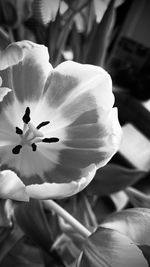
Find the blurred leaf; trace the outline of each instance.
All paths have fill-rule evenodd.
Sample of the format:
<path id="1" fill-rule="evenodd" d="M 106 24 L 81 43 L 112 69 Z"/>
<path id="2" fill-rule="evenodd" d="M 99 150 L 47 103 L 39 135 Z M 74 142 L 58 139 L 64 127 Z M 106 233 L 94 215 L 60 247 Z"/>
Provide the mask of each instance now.
<path id="1" fill-rule="evenodd" d="M 149 264 L 150 267 L 150 246 L 144 245 L 138 245 L 138 246 L 142 252 L 144 256 Z"/>
<path id="2" fill-rule="evenodd" d="M 59 38 L 61 29 L 60 24 L 61 24 L 61 20 L 60 16 L 57 16 L 55 20 L 55 22 L 53 22 L 51 21 L 48 26 L 47 33 L 47 44 L 49 51 L 50 57 L 50 61 L 53 66 L 56 59 L 58 50 L 57 44 L 58 45 Z"/>
<path id="3" fill-rule="evenodd" d="M 17 222 L 19 225 L 23 230 L 43 251 L 43 252 L 44 259 L 46 266 L 53 265 L 54 267 L 58 265 L 63 266 L 64 266 L 63 261 L 57 253 L 56 251 L 50 251 L 51 248 L 53 243 L 53 238 L 55 234 L 55 228 L 58 226 L 55 226 L 56 222 L 55 219 L 53 223 L 53 216 L 49 214 L 49 219 L 51 219 L 52 220 L 48 221 L 46 214 L 43 208 L 42 202 L 41 202 L 37 200 L 31 199 L 29 203 L 18 203 L 15 209 L 15 215 Z"/>
<path id="4" fill-rule="evenodd" d="M 12 226 L 11 216 L 11 212 L 13 212 L 13 207 L 10 200 L 0 200 L 0 228 L 3 227 L 8 227 Z"/>
<path id="5" fill-rule="evenodd" d="M 67 266 L 73 263 L 79 255 L 81 251 L 85 238 L 80 234 L 61 217 L 58 217 L 60 229 L 62 234 L 58 235 L 53 245 L 52 249 L 53 249 L 57 250 L 59 254 L 64 261 L 67 265 Z M 60 203 L 63 207 L 66 210 L 74 217 L 79 221 L 88 229 L 93 230 L 97 225 L 97 221 L 93 211 L 92 210 L 90 203 L 85 195 L 81 193 L 78 193 L 80 194 L 71 197 L 65 200 L 61 200 Z"/>
<path id="6" fill-rule="evenodd" d="M 74 7 L 75 5 L 75 10 L 79 10 L 74 17 L 74 22 L 78 33 L 84 33 L 86 34 L 91 32 L 95 18 L 93 3 L 93 1 L 83 0 L 79 0 L 81 1 L 76 1 Z"/>
<path id="7" fill-rule="evenodd" d="M 45 267 L 43 259 L 42 254 L 39 249 L 39 248 L 34 245 L 36 244 L 33 244 L 26 239 L 28 238 L 22 238 L 15 245 L 9 252 L 2 262 L 1 263 L 1 267 L 12 267 L 12 265 L 16 267 Z"/>
<path id="8" fill-rule="evenodd" d="M 119 212 L 108 217 L 101 226 L 107 228 L 116 230 L 124 234 L 130 238 L 139 248 L 142 252 L 148 263 L 150 264 L 150 209 L 142 208 L 132 208 L 134 209 L 130 209 Z"/>
<path id="9" fill-rule="evenodd" d="M 9 36 L 1 27 L 0 30 L 0 49 L 4 49 L 8 46 L 10 42 Z"/>
<path id="10" fill-rule="evenodd" d="M 108 217 L 105 220 L 101 225 L 103 227 L 116 230 L 125 235 L 129 237 L 134 243 L 144 245 L 150 245 L 150 209 L 142 208 L 132 208 L 130 209 L 124 210 L 113 214 Z"/>
<path id="11" fill-rule="evenodd" d="M 86 50 L 85 59 L 85 63 L 90 64 L 103 66 L 107 47 L 108 45 L 110 34 L 112 28 L 112 24 L 114 17 L 114 0 L 111 0 L 103 17 L 100 24 L 95 24 L 95 30 L 93 27 L 93 33 L 92 37 L 90 34 L 90 42 L 88 42 L 88 46 Z M 88 38 L 89 40 L 89 35 Z"/>
<path id="12" fill-rule="evenodd" d="M 82 57 L 81 56 L 83 53 L 83 46 L 81 44 L 81 34 L 77 32 L 77 30 L 75 26 L 73 26 L 70 39 L 71 45 L 72 50 L 73 48 L 73 60 L 77 62 L 81 62 L 80 61 Z"/>
<path id="13" fill-rule="evenodd" d="M 10 250 L 12 250 L 12 249 L 17 243 L 18 242 L 21 240 L 24 235 L 24 234 L 19 227 L 15 226 L 11 231 L 9 228 L 9 233 L 8 231 L 6 235 L 5 234 L 5 239 L 3 235 L 3 242 L 0 243 L 0 262 L 2 262 L 2 260 L 6 257 Z"/>
<path id="14" fill-rule="evenodd" d="M 15 216 L 18 223 L 25 233 L 31 237 L 37 244 L 41 246 L 45 249 L 49 251 L 50 248 L 53 242 L 51 236 L 50 228 L 49 228 L 47 220 L 43 210 L 43 207 L 41 202 L 33 199 L 31 199 L 29 203 L 18 203 L 15 209 Z"/>
<path id="15" fill-rule="evenodd" d="M 120 191 L 118 192 L 108 196 L 104 196 L 96 197 L 91 205 L 92 205 L 92 209 L 96 217 L 98 224 L 105 220 L 105 219 L 113 213 L 126 207 L 128 201 L 128 197 L 127 196 L 123 191 Z"/>
<path id="16" fill-rule="evenodd" d="M 82 224 L 87 228 L 90 230 L 94 228 L 93 227 L 97 226 L 97 223 L 96 218 L 93 211 L 92 210 L 91 205 L 86 195 L 81 192 L 81 193 L 71 197 L 65 201 L 61 202 L 64 209 L 65 209 Z M 65 228 L 65 225 L 64 226 Z M 74 229 L 73 230 L 74 232 Z"/>
<path id="17" fill-rule="evenodd" d="M 32 4 L 33 0 L 21 0 L 23 1 L 17 0 L 1 0 L 0 3 L 0 24 L 4 26 L 7 26 L 15 28 L 19 27 L 19 26 L 22 22 L 26 20 L 31 16 L 32 12 Z"/>
<path id="18" fill-rule="evenodd" d="M 33 0 L 25 0 L 19 1 L 21 0 L 15 0 L 15 1 L 13 0 L 15 8 L 17 9 L 18 19 L 18 26 L 20 25 L 22 21 L 25 21 L 31 17 L 32 13 L 32 8 Z"/>
<path id="19" fill-rule="evenodd" d="M 100 196 L 102 197 L 98 197 L 95 201 L 95 202 L 93 206 L 93 210 L 97 219 L 98 223 L 100 223 L 102 221 L 108 216 L 112 213 L 116 211 L 115 206 L 112 200 L 109 196 Z"/>
<path id="20" fill-rule="evenodd" d="M 87 188 L 88 189 L 86 189 L 88 193 L 93 195 L 94 194 L 99 196 L 103 195 L 107 195 L 123 190 L 127 187 L 133 184 L 144 177 L 146 173 L 143 171 L 141 171 L 133 169 L 128 169 L 124 167 L 114 164 L 107 164 L 106 166 L 98 170 L 94 178 Z"/>
<path id="21" fill-rule="evenodd" d="M 75 240 L 72 240 L 73 234 L 72 237 L 66 234 L 61 234 L 56 240 L 53 246 L 54 249 L 58 251 L 59 255 L 63 258 L 63 260 L 66 264 L 67 266 L 74 262 L 79 256 L 80 252 L 81 252 L 81 248 L 83 241 L 80 237 L 77 242 L 77 235 L 76 238 L 77 243 L 80 245 L 78 245 L 74 242 L 73 241 Z"/>
<path id="22" fill-rule="evenodd" d="M 8 238 L 6 237 L 8 237 L 11 230 L 11 228 L 7 227 L 0 227 L 0 247 L 2 243 L 3 245 L 4 240 Z"/>
<path id="23" fill-rule="evenodd" d="M 140 250 L 128 237 L 117 231 L 115 231 L 111 229 L 105 229 L 100 227 L 89 237 L 85 243 L 81 260 L 78 264 L 77 267 L 111 267 L 148 267 L 148 264 L 146 260 Z"/>
<path id="24" fill-rule="evenodd" d="M 125 191 L 128 196 L 130 201 L 134 207 L 137 207 L 150 208 L 150 196 L 145 194 L 134 188 L 129 187 L 129 189 L 128 187 Z"/>
<path id="25" fill-rule="evenodd" d="M 117 211 L 122 210 L 128 203 L 129 199 L 127 195 L 124 191 L 118 191 L 118 192 L 111 194 L 110 197 L 112 200 L 115 206 L 116 210 Z"/>
<path id="26" fill-rule="evenodd" d="M 34 0 L 33 5 L 33 13 L 36 19 L 44 24 L 46 24 L 50 22 L 50 21 L 54 21 L 56 17 L 57 13 L 59 9 L 60 4 L 60 0 Z"/>

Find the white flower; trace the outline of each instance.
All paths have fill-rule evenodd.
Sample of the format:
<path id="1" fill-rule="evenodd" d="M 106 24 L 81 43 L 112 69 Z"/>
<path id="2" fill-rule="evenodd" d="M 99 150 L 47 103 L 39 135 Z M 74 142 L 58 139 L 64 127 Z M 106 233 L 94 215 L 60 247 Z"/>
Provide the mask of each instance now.
<path id="1" fill-rule="evenodd" d="M 0 197 L 11 197 L 11 189 L 13 188 L 12 198 L 24 200 L 30 197 L 45 199 L 66 197 L 74 194 L 83 189 L 93 178 L 97 169 L 105 165 L 117 151 L 120 141 L 121 129 L 118 120 L 117 113 L 117 109 L 113 108 L 114 100 L 112 89 L 111 79 L 108 73 L 99 67 L 89 65 L 85 65 L 69 61 L 64 62 L 54 69 L 49 62 L 49 55 L 46 47 L 27 41 L 22 41 L 9 46 L 9 49 L 5 51 L 5 61 L 7 57 L 6 51 L 11 51 L 11 57 L 17 60 L 13 64 L 9 58 L 10 64 L 5 69 L 0 72 L 3 82 L 3 86 L 11 89 L 12 91 L 8 93 L 0 104 L 0 162 L 1 166 L 0 185 Z M 24 193 L 19 194 L 16 184 L 20 185 L 21 193 L 24 189 Z M 8 183 L 9 190 L 6 189 Z M 14 191 L 16 187 L 16 194 Z"/>

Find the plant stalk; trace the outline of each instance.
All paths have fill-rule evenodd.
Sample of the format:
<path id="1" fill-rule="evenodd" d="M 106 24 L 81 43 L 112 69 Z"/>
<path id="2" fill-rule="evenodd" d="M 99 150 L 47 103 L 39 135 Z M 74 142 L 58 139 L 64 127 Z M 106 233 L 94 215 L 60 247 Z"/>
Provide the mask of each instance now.
<path id="1" fill-rule="evenodd" d="M 77 220 L 64 209 L 58 204 L 55 201 L 51 200 L 44 200 L 43 202 L 45 206 L 48 210 L 52 210 L 57 213 L 56 214 L 60 216 L 67 222 L 79 233 L 83 236 L 83 237 L 88 238 L 92 233 Z"/>

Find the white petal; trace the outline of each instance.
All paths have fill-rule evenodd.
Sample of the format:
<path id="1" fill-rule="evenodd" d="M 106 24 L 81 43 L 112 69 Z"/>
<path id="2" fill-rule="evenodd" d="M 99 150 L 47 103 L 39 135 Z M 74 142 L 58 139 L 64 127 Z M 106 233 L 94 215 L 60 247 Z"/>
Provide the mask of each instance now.
<path id="1" fill-rule="evenodd" d="M 3 198 L 8 198 L 21 201 L 28 201 L 29 199 L 29 197 L 26 191 L 26 187 L 25 186 L 18 176 L 13 172 L 9 170 L 5 170 L 0 172 L 0 197 Z"/>
<path id="2" fill-rule="evenodd" d="M 46 183 L 38 185 L 39 184 L 30 185 L 26 187 L 27 191 L 29 196 L 33 198 L 44 199 L 50 199 L 54 198 L 56 199 L 68 197 L 73 195 L 79 192 L 85 188 L 91 181 L 95 175 L 96 171 L 96 167 L 93 163 L 90 167 L 89 165 L 89 172 L 87 176 L 80 179 L 76 181 L 73 181 L 69 183 L 58 183 L 60 184 L 54 183 Z M 57 181 L 57 176 L 56 179 Z"/>
<path id="3" fill-rule="evenodd" d="M 4 100 L 2 99 L 12 90 L 6 87 L 1 87 L 0 90 L 0 102 Z"/>
<path id="4" fill-rule="evenodd" d="M 11 66 L 16 64 L 22 60 L 23 56 L 23 52 L 22 50 L 17 44 L 13 43 L 14 44 L 10 44 L 7 48 L 2 51 L 0 51 L 0 70 L 3 70 Z"/>

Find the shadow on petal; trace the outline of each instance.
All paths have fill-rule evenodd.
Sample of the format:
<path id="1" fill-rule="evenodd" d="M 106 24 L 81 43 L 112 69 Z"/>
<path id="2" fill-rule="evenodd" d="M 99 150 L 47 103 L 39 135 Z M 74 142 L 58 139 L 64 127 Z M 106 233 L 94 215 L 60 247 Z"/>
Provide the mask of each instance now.
<path id="1" fill-rule="evenodd" d="M 96 168 L 95 164 L 93 164 L 89 166 L 89 170 L 87 167 L 85 171 L 89 173 L 84 177 L 84 176 L 78 180 L 77 181 L 73 181 L 69 183 L 58 183 L 60 184 L 54 183 L 45 183 L 38 185 L 39 184 L 30 185 L 26 187 L 28 195 L 33 198 L 44 199 L 52 199 L 52 198 L 56 199 L 68 197 L 78 193 L 79 192 L 85 188 L 91 181 L 94 177 L 96 172 Z"/>

